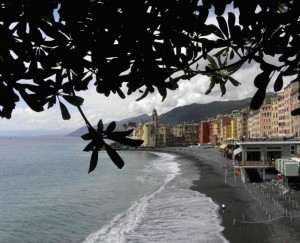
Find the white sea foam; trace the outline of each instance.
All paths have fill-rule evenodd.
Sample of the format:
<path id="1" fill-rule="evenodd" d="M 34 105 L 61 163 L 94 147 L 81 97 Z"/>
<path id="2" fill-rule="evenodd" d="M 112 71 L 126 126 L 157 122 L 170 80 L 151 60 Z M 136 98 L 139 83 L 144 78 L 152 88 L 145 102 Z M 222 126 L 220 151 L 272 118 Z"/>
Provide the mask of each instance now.
<path id="1" fill-rule="evenodd" d="M 172 160 L 176 157 L 171 155 L 157 153 L 160 157 L 159 159 L 154 161 L 152 165 L 157 170 L 163 173 L 165 177 L 164 181 L 157 190 L 143 197 L 139 200 L 133 203 L 129 209 L 125 212 L 114 217 L 114 219 L 108 224 L 103 227 L 98 231 L 88 236 L 84 242 L 85 243 L 99 243 L 97 242 L 106 243 L 121 243 L 125 241 L 127 235 L 133 232 L 140 224 L 149 205 L 149 201 L 155 197 L 158 193 L 162 192 L 165 187 L 180 171 L 178 163 Z M 152 170 L 146 168 L 144 172 L 153 172 L 153 167 Z M 149 177 L 148 173 L 144 174 L 144 178 Z M 142 180 L 140 175 L 139 180 Z"/>
<path id="2" fill-rule="evenodd" d="M 136 230 L 126 237 L 126 242 L 139 242 L 143 243 L 154 242 L 165 242 L 163 243 L 174 242 L 227 242 L 220 232 L 224 229 L 220 224 L 221 222 L 217 212 L 219 207 L 208 197 L 195 191 L 185 190 L 180 190 L 173 187 L 171 188 L 166 188 L 162 193 L 158 194 L 151 200 L 140 225 Z"/>
<path id="3" fill-rule="evenodd" d="M 198 192 L 186 189 L 186 185 L 183 186 L 184 182 L 179 176 L 175 181 L 176 175 L 180 174 L 180 169 L 179 165 L 176 161 L 176 156 L 162 153 L 157 153 L 160 157 L 151 164 L 152 168 L 146 167 L 143 175 L 139 176 L 139 180 L 152 181 L 156 178 L 161 184 L 155 191 L 134 202 L 128 210 L 122 214 L 117 215 L 111 222 L 103 227 L 97 232 L 90 235 L 86 238 L 85 243 L 111 243 L 134 242 L 144 243 L 153 242 L 175 243 L 196 242 L 227 242 L 221 233 L 224 228 L 220 225 L 221 221 L 218 215 L 218 205 L 214 204 L 212 200 L 204 195 Z"/>
<path id="4" fill-rule="evenodd" d="M 136 178 L 136 180 L 144 183 L 159 184 L 157 183 L 164 184 L 165 184 L 174 179 L 180 172 L 179 164 L 176 162 L 174 160 L 176 156 L 168 154 L 152 152 L 154 154 L 159 155 L 158 159 L 154 160 L 153 163 L 152 163 L 145 167 L 141 174 Z M 155 173 L 155 170 L 161 173 L 158 173 L 160 174 Z"/>
<path id="5" fill-rule="evenodd" d="M 153 153 L 158 155 L 161 156 L 161 159 L 154 162 L 154 166 L 156 169 L 165 173 L 169 173 L 175 176 L 180 173 L 180 168 L 178 163 L 173 160 L 177 157 L 174 155 L 162 153 L 158 153 L 154 152 Z"/>

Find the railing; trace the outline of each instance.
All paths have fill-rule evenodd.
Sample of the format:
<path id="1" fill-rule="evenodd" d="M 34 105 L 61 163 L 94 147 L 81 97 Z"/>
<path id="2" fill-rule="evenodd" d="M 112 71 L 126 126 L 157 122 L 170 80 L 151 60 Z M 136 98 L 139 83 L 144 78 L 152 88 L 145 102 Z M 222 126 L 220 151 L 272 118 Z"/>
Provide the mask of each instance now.
<path id="1" fill-rule="evenodd" d="M 255 141 L 253 142 L 258 141 L 299 141 L 299 138 L 295 137 L 285 136 L 281 137 L 274 137 L 270 138 L 266 137 L 256 138 L 249 138 L 239 139 L 238 142 L 246 142 L 247 140 L 247 142 L 251 141 L 249 142 Z"/>
<path id="2" fill-rule="evenodd" d="M 272 161 L 245 161 L 241 162 L 238 162 L 240 163 L 234 162 L 234 165 L 239 166 L 260 166 L 275 167 L 275 165 L 276 164 L 272 163 Z"/>

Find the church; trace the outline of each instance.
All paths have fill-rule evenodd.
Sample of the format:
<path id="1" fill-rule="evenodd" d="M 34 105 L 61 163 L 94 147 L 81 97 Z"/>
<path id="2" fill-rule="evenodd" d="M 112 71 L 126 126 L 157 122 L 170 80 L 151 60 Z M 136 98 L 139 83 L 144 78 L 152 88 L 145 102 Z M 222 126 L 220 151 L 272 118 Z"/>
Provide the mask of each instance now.
<path id="1" fill-rule="evenodd" d="M 171 135 L 171 129 L 166 125 L 159 122 L 159 118 L 156 109 L 153 109 L 150 119 L 150 122 L 145 123 L 141 121 L 133 133 L 133 137 L 137 139 L 141 139 L 145 142 L 141 145 L 143 146 L 148 147 L 157 147 L 172 146 L 173 140 L 173 135 Z"/>

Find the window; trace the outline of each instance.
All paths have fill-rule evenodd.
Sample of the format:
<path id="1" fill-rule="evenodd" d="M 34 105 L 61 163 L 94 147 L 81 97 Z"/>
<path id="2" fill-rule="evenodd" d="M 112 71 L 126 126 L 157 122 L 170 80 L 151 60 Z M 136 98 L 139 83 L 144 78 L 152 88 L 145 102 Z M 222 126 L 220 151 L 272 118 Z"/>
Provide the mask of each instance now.
<path id="1" fill-rule="evenodd" d="M 247 161 L 259 161 L 261 160 L 260 151 L 247 151 Z"/>
<path id="2" fill-rule="evenodd" d="M 291 155 L 294 155 L 295 153 L 295 146 L 293 144 L 291 147 Z"/>
<path id="3" fill-rule="evenodd" d="M 270 161 L 275 161 L 276 158 L 281 158 L 281 151 L 267 151 L 267 161 L 272 162 Z"/>

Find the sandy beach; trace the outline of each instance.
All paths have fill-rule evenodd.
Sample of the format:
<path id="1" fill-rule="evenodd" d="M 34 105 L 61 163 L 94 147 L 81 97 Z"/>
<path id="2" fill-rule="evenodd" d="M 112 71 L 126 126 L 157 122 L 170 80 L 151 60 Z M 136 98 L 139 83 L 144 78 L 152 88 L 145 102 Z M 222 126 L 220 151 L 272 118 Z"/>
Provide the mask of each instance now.
<path id="1" fill-rule="evenodd" d="M 287 242 L 300 242 L 300 191 L 295 191 L 286 195 L 282 195 L 280 187 L 272 181 L 261 183 L 243 183 L 238 175 L 235 176 L 231 167 L 231 160 L 223 158 L 217 148 L 208 148 L 210 149 L 183 147 L 185 148 L 169 148 L 159 149 L 166 152 L 170 152 L 191 160 L 199 171 L 199 180 L 194 181 L 194 185 L 191 189 L 201 192 L 212 198 L 214 202 L 220 206 L 220 216 L 222 219 L 222 224 L 225 229 L 223 233 L 226 239 L 230 242 L 268 242 L 272 243 Z M 224 212 L 221 206 L 223 203 L 226 206 Z M 189 176 L 188 170 L 183 176 Z M 223 168 L 225 163 L 228 169 Z"/>

